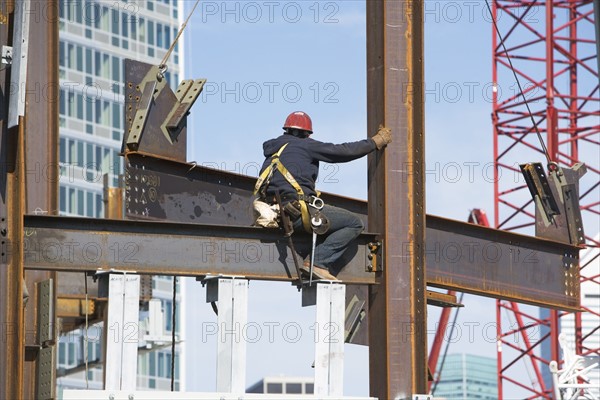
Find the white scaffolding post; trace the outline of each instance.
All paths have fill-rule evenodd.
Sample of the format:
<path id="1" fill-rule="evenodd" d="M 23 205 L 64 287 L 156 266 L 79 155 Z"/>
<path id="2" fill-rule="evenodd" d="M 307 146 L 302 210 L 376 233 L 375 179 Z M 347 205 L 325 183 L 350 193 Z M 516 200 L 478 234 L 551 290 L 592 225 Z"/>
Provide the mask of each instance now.
<path id="1" fill-rule="evenodd" d="M 228 277 L 219 277 L 207 279 L 207 302 L 217 302 L 218 306 L 217 374 L 217 392 L 226 393 L 244 393 L 246 377 L 246 340 L 241 336 L 247 323 L 248 307 L 248 280 L 242 278 Z"/>
<path id="2" fill-rule="evenodd" d="M 139 336 L 139 308 L 140 286 L 140 276 L 131 274 L 110 272 L 109 279 L 108 313 L 106 330 L 107 338 L 106 353 L 105 390 L 121 390 L 134 391 L 136 387 L 137 365 L 137 356 Z"/>
<path id="3" fill-rule="evenodd" d="M 343 397 L 344 348 L 345 304 L 345 285 L 329 281 L 325 282 L 314 283 L 310 286 L 302 287 L 302 306 L 316 305 L 315 355 L 314 371 L 315 375 L 314 394 L 318 396 L 333 396 L 339 398 Z"/>

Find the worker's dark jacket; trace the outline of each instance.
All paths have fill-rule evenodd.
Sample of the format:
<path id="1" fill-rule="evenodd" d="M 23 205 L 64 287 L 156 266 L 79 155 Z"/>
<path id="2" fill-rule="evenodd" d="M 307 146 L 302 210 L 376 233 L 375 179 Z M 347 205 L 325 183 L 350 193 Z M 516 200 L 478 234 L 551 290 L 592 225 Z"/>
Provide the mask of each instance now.
<path id="1" fill-rule="evenodd" d="M 261 172 L 270 165 L 272 155 L 278 152 L 285 143 L 289 143 L 280 156 L 281 161 L 301 187 L 306 196 L 315 195 L 315 184 L 318 174 L 320 161 L 331 163 L 339 163 L 351 161 L 366 155 L 376 149 L 374 141 L 370 139 L 347 143 L 337 144 L 319 142 L 310 138 L 299 138 L 295 136 L 285 134 L 263 143 L 264 154 L 266 158 L 262 167 Z M 284 202 L 297 198 L 296 191 L 277 170 L 273 175 L 267 190 L 267 200 L 272 200 L 278 190 Z"/>

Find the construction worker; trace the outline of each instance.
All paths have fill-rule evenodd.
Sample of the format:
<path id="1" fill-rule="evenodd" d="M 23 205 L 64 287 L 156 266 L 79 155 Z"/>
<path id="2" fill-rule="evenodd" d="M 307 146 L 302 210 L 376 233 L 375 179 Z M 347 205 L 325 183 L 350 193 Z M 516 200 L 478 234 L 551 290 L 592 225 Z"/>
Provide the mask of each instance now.
<path id="1" fill-rule="evenodd" d="M 292 113 L 287 117 L 283 126 L 284 132 L 281 136 L 263 143 L 265 159 L 257 186 L 257 191 L 264 203 L 275 204 L 277 192 L 285 209 L 294 221 L 293 225 L 296 232 L 303 230 L 310 233 L 317 227 L 310 226 L 311 217 L 316 212 L 325 217 L 328 227 L 326 234 L 321 237 L 313 251 L 314 268 L 312 273 L 318 278 L 335 280 L 335 272 L 344 267 L 336 265 L 336 261 L 341 257 L 348 246 L 364 229 L 364 225 L 360 218 L 350 211 L 323 203 L 315 187 L 319 169 L 319 162 L 336 163 L 348 162 L 362 157 L 375 150 L 382 150 L 391 140 L 391 130 L 381 127 L 374 137 L 354 142 L 338 144 L 320 142 L 311 138 L 313 131 L 311 118 L 304 112 L 298 111 Z M 307 272 L 311 263 L 307 259 L 302 269 Z"/>

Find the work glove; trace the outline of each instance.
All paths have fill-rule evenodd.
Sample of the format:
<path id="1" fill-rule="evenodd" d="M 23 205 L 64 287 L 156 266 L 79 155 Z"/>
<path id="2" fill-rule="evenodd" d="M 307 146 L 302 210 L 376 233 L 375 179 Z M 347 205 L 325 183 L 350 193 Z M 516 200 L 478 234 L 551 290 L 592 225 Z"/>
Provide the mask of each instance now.
<path id="1" fill-rule="evenodd" d="M 384 148 L 388 144 L 392 141 L 391 129 L 387 128 L 382 125 L 380 125 L 377 134 L 372 137 L 372 138 L 375 143 L 378 150 L 380 150 Z"/>

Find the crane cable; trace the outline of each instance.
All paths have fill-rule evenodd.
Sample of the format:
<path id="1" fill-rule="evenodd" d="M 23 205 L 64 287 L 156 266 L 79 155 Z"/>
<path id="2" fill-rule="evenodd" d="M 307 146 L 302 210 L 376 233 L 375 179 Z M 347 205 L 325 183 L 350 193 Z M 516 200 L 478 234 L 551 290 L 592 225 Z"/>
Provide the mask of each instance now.
<path id="1" fill-rule="evenodd" d="M 511 71 L 512 71 L 520 92 L 525 104 L 530 118 L 540 143 L 548 164 L 548 169 L 551 171 L 559 171 L 558 164 L 551 159 L 538 127 L 538 125 L 535 120 L 523 90 L 519 79 L 517 75 L 510 56 L 506 47 L 504 38 L 501 34 L 491 8 L 488 0 L 485 0 L 486 5 L 488 10 L 496 32 L 499 38 L 505 54 L 510 66 Z"/>
<path id="2" fill-rule="evenodd" d="M 196 8 L 200 1 L 201 0 L 196 0 L 196 1 L 182 26 L 180 28 L 176 36 L 167 51 L 160 63 L 158 67 L 159 67 L 159 72 L 158 77 L 161 81 L 167 69 L 167 65 L 166 64 L 179 39 L 187 25 Z"/>

